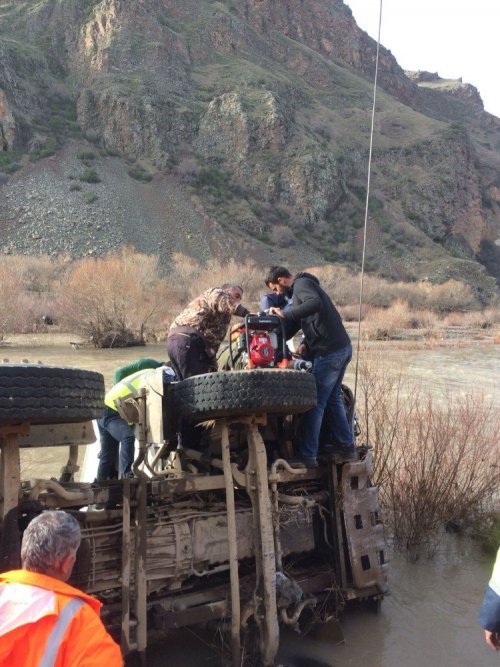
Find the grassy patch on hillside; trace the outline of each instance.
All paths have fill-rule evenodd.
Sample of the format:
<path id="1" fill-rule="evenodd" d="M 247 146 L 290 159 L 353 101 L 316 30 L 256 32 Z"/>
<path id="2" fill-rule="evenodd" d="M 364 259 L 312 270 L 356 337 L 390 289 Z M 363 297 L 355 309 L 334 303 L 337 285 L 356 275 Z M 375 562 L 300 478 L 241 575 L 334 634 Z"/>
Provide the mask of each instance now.
<path id="1" fill-rule="evenodd" d="M 146 182 L 150 182 L 154 176 L 150 172 L 145 169 L 140 165 L 133 165 L 128 171 L 129 176 L 139 181 Z"/>
<path id="2" fill-rule="evenodd" d="M 84 193 L 82 197 L 82 201 L 87 204 L 90 204 L 96 201 L 98 198 L 97 194 L 91 191 L 88 191 Z"/>
<path id="3" fill-rule="evenodd" d="M 95 160 L 96 156 L 92 151 L 86 150 L 81 150 L 77 155 L 78 159 L 82 161 L 85 165 L 86 164 Z"/>
<path id="4" fill-rule="evenodd" d="M 55 154 L 56 151 L 60 144 L 55 137 L 47 137 L 45 141 L 39 145 L 31 152 L 30 157 L 31 161 L 37 161 L 43 158 L 49 157 Z"/>
<path id="5" fill-rule="evenodd" d="M 82 172 L 79 176 L 79 180 L 84 182 L 91 183 L 100 183 L 101 179 L 94 168 L 88 168 Z"/>
<path id="6" fill-rule="evenodd" d="M 215 203 L 219 203 L 235 197 L 242 197 L 244 193 L 240 187 L 232 184 L 228 173 L 220 169 L 213 167 L 207 167 L 201 169 L 193 178 L 191 182 L 192 187 L 198 192 L 209 195 Z"/>
<path id="7" fill-rule="evenodd" d="M 0 172 L 8 174 L 14 173 L 16 171 L 22 166 L 15 161 L 15 154 L 10 151 L 0 151 Z"/>

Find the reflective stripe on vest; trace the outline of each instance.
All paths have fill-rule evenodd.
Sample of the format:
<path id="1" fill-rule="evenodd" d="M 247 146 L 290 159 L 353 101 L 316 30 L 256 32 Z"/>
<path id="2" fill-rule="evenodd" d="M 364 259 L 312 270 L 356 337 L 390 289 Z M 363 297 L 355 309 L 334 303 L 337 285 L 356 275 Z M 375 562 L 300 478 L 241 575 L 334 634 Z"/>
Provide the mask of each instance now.
<path id="1" fill-rule="evenodd" d="M 38 667 L 53 667 L 55 663 L 62 639 L 70 623 L 77 612 L 85 603 L 81 598 L 73 598 L 65 606 L 59 615 L 55 625 L 52 630 L 48 638 L 44 653 Z"/>

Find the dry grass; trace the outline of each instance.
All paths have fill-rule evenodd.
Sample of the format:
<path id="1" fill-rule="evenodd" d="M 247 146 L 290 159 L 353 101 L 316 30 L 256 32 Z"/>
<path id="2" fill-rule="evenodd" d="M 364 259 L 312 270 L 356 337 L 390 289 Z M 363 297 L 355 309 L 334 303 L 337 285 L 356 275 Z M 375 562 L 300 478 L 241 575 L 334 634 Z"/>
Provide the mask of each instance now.
<path id="1" fill-rule="evenodd" d="M 447 314 L 443 321 L 446 326 L 451 326 L 481 329 L 491 329 L 496 325 L 500 324 L 500 309 L 489 308 L 480 311 L 460 312 L 455 312 Z"/>
<path id="2" fill-rule="evenodd" d="M 411 283 L 391 282 L 367 273 L 364 279 L 363 303 L 361 313 L 363 322 L 362 335 L 367 338 L 382 338 L 399 337 L 409 329 L 430 331 L 453 326 L 489 330 L 500 324 L 500 309 L 480 310 L 468 286 L 455 280 L 438 285 L 425 281 Z M 133 248 L 124 248 L 121 253 L 131 271 L 136 272 L 136 288 L 142 295 L 162 291 L 162 306 L 148 322 L 150 334 L 158 338 L 165 334 L 171 321 L 188 302 L 203 290 L 229 282 L 241 284 L 244 289 L 243 303 L 251 310 L 257 310 L 260 296 L 267 290 L 263 282 L 268 268 L 260 266 L 251 260 L 243 263 L 232 260 L 221 262 L 214 260 L 202 265 L 190 257 L 180 254 L 173 255 L 167 275 L 161 275 L 158 270 L 157 257 L 136 253 Z M 8 286 L 0 300 L 3 314 L 0 323 L 0 334 L 27 332 L 38 326 L 41 314 L 51 314 L 70 324 L 71 318 L 63 311 L 67 304 L 67 291 L 63 285 L 81 263 L 66 256 L 53 257 L 1 256 L 0 261 L 0 272 L 7 277 L 1 283 Z M 358 321 L 360 277 L 345 267 L 332 264 L 304 269 L 316 275 L 347 321 Z M 89 259 L 98 274 L 110 259 L 121 254 L 115 253 L 106 257 Z"/>
<path id="3" fill-rule="evenodd" d="M 491 510 L 493 495 L 497 490 L 500 479 L 498 463 L 498 434 L 500 430 L 500 417 L 492 405 L 478 392 L 463 396 L 449 395 L 437 398 L 419 384 L 405 380 L 397 368 L 389 369 L 385 363 L 373 361 L 361 367 L 357 407 L 358 414 L 366 440 L 374 449 L 375 470 L 374 481 L 380 488 L 380 496 L 386 519 L 396 546 L 413 559 L 432 553 L 443 527 L 450 524 L 457 528 L 466 529 L 476 525 L 478 517 Z"/>
<path id="4" fill-rule="evenodd" d="M 449 280 L 439 285 L 426 280 L 415 282 L 389 281 L 375 275 L 365 274 L 363 282 L 363 302 L 375 307 L 386 308 L 398 299 L 407 302 L 411 309 L 428 309 L 438 312 L 447 312 L 458 309 L 463 310 L 479 307 L 471 288 L 466 284 L 456 280 Z M 333 296 L 337 304 L 341 306 L 352 304 L 359 302 L 360 282 L 360 275 L 354 273 L 345 267 L 333 265 L 326 265 L 306 269 L 318 277 L 326 291 Z"/>
<path id="5" fill-rule="evenodd" d="M 389 307 L 384 309 L 378 308 L 372 308 L 365 319 L 362 331 L 363 336 L 368 339 L 383 339 L 395 337 L 403 331 L 410 329 L 427 329 L 435 327 L 438 321 L 437 315 L 428 310 L 422 310 L 418 311 L 410 308 L 407 302 L 401 299 L 396 299 Z"/>
<path id="6" fill-rule="evenodd" d="M 251 310 L 257 308 L 261 294 L 268 291 L 264 284 L 266 269 L 257 265 L 252 261 L 238 262 L 232 259 L 226 262 L 220 262 L 213 259 L 203 266 L 198 265 L 192 258 L 178 253 L 174 255 L 170 271 L 168 275 L 168 280 L 174 287 L 180 309 L 204 290 L 227 283 L 232 283 L 242 285 L 244 292 L 243 303 Z"/>

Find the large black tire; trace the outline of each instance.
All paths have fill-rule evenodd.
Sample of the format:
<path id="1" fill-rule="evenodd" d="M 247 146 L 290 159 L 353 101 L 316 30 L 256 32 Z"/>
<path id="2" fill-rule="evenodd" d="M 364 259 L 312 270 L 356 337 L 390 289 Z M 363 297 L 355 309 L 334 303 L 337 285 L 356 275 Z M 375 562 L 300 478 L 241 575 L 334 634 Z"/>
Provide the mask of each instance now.
<path id="1" fill-rule="evenodd" d="M 102 413 L 104 401 L 104 380 L 102 374 L 96 372 L 78 369 L 26 364 L 19 365 L 9 364 L 0 364 L 0 424 L 4 424 L 25 421 L 35 424 L 82 422 L 99 417 Z"/>
<path id="2" fill-rule="evenodd" d="M 262 413 L 283 414 L 294 414 L 303 412 L 315 406 L 316 402 L 316 387 L 314 377 L 307 373 L 291 370 L 265 369 L 253 369 L 251 370 L 210 373 L 189 378 L 174 385 L 174 403 L 176 415 L 185 419 L 201 421 L 221 417 L 242 416 Z"/>

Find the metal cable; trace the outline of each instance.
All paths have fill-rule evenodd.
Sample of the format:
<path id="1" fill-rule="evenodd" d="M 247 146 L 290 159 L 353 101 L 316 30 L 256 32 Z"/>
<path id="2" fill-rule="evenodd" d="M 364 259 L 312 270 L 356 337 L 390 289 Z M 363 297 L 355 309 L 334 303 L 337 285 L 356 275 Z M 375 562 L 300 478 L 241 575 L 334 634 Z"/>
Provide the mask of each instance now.
<path id="1" fill-rule="evenodd" d="M 355 379 L 354 396 L 354 406 L 356 402 L 358 378 L 360 349 L 361 335 L 361 313 L 363 298 L 364 276 L 365 259 L 366 253 L 367 231 L 371 175 L 371 169 L 373 142 L 377 87 L 381 29 L 383 0 L 380 0 L 376 60 L 374 80 L 373 98 L 370 135 L 368 165 L 367 182 L 364 223 L 362 261 L 361 267 L 359 300 L 358 319 L 358 337 L 356 353 Z"/>

